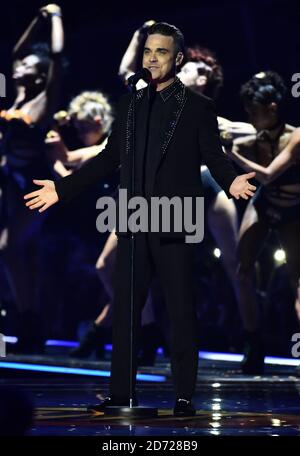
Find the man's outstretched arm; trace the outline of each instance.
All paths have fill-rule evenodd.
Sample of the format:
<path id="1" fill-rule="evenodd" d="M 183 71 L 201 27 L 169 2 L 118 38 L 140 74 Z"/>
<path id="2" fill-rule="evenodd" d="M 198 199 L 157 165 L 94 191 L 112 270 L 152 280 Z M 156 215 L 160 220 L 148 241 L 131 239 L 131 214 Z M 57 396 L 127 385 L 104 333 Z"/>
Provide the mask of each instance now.
<path id="1" fill-rule="evenodd" d="M 55 182 L 50 180 L 32 180 L 35 184 L 41 187 L 37 190 L 32 192 L 24 196 L 24 199 L 27 200 L 26 205 L 30 209 L 38 209 L 41 213 L 59 201 L 67 202 L 81 193 L 90 186 L 104 178 L 119 167 L 120 163 L 120 154 L 117 139 L 117 134 L 114 128 L 104 150 L 100 151 L 99 154 L 92 159 L 85 165 L 71 175 L 65 177 L 60 179 Z"/>

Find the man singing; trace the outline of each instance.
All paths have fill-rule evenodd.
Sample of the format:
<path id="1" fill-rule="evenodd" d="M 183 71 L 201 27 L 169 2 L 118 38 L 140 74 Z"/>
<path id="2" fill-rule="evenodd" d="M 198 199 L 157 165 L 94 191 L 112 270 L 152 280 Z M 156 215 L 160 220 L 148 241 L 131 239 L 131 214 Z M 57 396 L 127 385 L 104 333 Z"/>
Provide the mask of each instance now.
<path id="1" fill-rule="evenodd" d="M 57 181 L 39 180 L 34 181 L 41 188 L 25 196 L 27 207 L 42 212 L 58 201 L 66 202 L 113 171 L 120 167 L 120 188 L 128 190 L 129 196 L 160 197 L 190 197 L 195 199 L 203 194 L 199 173 L 201 163 L 205 163 L 213 176 L 229 197 L 249 199 L 256 188 L 247 181 L 255 176 L 254 172 L 237 176 L 220 143 L 217 122 L 211 100 L 186 88 L 176 76 L 176 70 L 183 60 L 184 48 L 184 38 L 179 29 L 166 23 L 157 23 L 149 28 L 143 54 L 143 67 L 151 71 L 151 82 L 148 87 L 122 97 L 117 112 L 116 120 L 106 148 L 87 164 L 73 174 Z M 110 395 L 96 409 L 103 410 L 110 405 L 123 406 L 129 405 L 130 393 L 130 381 L 135 391 L 137 343 L 139 332 L 141 311 L 145 303 L 152 275 L 156 272 L 161 282 L 170 319 L 171 333 L 171 364 L 176 397 L 174 416 L 187 416 L 195 414 L 192 398 L 196 382 L 198 359 L 195 292 L 193 279 L 195 244 L 185 242 L 185 231 L 175 232 L 171 227 L 169 232 L 140 232 L 135 235 L 135 260 L 133 366 L 131 380 L 129 375 L 130 359 L 130 234 L 118 232 L 118 241 L 115 280 L 113 327 L 113 346 L 110 385 Z M 134 195 L 131 176 L 133 152 L 135 159 Z M 135 405 L 137 399 L 134 393 Z"/>

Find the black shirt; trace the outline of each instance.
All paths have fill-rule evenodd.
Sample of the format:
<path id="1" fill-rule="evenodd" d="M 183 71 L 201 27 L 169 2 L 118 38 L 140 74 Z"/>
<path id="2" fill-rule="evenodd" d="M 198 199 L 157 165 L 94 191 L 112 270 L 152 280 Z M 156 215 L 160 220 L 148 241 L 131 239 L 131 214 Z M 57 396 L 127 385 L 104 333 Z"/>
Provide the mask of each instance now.
<path id="1" fill-rule="evenodd" d="M 174 96 L 177 91 L 176 83 L 172 83 L 166 88 L 158 92 L 154 92 L 151 86 L 149 86 L 136 114 L 135 143 L 135 194 L 150 198 L 152 195 L 152 188 L 154 183 L 156 168 L 161 156 L 162 140 L 162 135 L 168 125 L 171 113 L 175 103 Z"/>

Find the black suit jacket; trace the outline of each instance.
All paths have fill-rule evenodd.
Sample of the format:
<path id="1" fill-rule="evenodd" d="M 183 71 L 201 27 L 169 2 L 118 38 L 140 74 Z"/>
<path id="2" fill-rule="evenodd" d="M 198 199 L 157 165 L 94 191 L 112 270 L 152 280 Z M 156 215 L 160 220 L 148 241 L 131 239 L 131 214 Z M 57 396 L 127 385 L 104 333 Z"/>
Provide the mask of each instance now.
<path id="1" fill-rule="evenodd" d="M 161 145 L 161 153 L 156 162 L 152 185 L 152 196 L 166 196 L 170 198 L 174 196 L 203 196 L 200 169 L 201 164 L 206 163 L 213 177 L 230 198 L 229 188 L 236 175 L 235 171 L 230 161 L 222 149 L 214 107 L 213 101 L 202 95 L 197 94 L 185 87 L 177 77 L 174 83 L 162 92 L 164 97 L 174 96 L 176 101 L 175 107 L 170 116 L 167 127 L 163 133 Z M 134 149 L 135 129 L 135 118 L 138 105 L 147 93 L 147 89 L 143 89 L 134 94 L 126 94 L 120 100 L 114 124 L 106 148 L 74 174 L 58 180 L 55 184 L 60 201 L 68 201 L 93 184 L 120 168 L 120 189 L 128 189 L 128 197 L 132 196 L 130 192 L 131 186 L 131 162 Z"/>

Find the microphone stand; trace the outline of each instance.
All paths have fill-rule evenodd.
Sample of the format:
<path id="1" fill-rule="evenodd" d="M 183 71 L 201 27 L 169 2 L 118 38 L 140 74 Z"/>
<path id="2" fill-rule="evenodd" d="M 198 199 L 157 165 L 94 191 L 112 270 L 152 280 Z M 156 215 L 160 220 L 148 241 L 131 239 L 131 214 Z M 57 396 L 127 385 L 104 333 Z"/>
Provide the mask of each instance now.
<path id="1" fill-rule="evenodd" d="M 120 416 L 132 418 L 141 417 L 157 417 L 158 413 L 158 409 L 154 407 L 134 406 L 133 403 L 133 350 L 134 328 L 134 316 L 135 298 L 134 294 L 135 278 L 135 233 L 131 231 L 130 240 L 130 260 L 129 264 L 130 268 L 130 364 L 129 368 L 130 390 L 130 397 L 129 406 L 109 406 L 105 408 L 104 414 L 107 415 Z M 131 197 L 134 196 L 135 188 L 135 143 L 133 143 L 131 163 Z M 135 103 L 136 91 L 136 86 L 134 82 L 130 86 L 133 93 L 134 101 Z M 149 102 L 149 110 L 147 114 L 147 132 L 149 125 L 149 115 L 151 107 Z"/>

